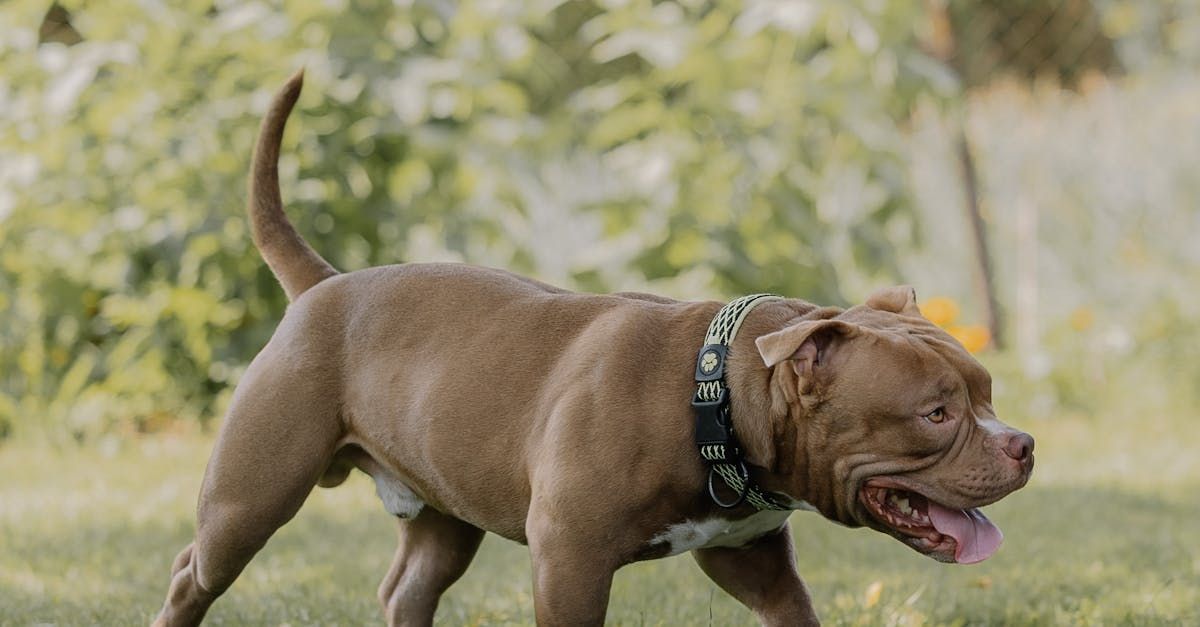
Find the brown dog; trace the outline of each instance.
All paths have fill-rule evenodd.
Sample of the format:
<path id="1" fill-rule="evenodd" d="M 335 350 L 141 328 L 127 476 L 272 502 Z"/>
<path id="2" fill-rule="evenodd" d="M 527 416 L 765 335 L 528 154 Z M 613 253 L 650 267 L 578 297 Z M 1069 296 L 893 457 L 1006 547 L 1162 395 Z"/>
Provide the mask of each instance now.
<path id="1" fill-rule="evenodd" d="M 705 493 L 706 469 L 696 449 L 691 399 L 696 356 L 720 302 L 680 302 L 644 294 L 580 295 L 498 270 L 451 264 L 405 264 L 339 274 L 304 242 L 282 213 L 276 166 L 283 128 L 302 86 L 299 74 L 279 92 L 264 122 L 253 166 L 250 207 L 255 241 L 293 302 L 270 342 L 252 362 L 236 391 L 204 477 L 195 539 L 175 560 L 169 593 L 156 625 L 195 624 L 273 533 L 297 512 L 314 485 L 337 486 L 355 466 L 373 477 L 385 509 L 400 518 L 401 545 L 379 591 L 390 624 L 430 624 L 440 596 L 466 569 L 486 530 L 530 547 L 537 620 L 546 625 L 602 624 L 613 574 L 622 565 L 690 550 L 709 577 L 771 625 L 817 623 L 808 593 L 794 566 L 786 511 L 760 510 L 747 503 L 723 510 Z M 754 483 L 794 509 L 813 509 L 845 526 L 871 526 L 942 562 L 983 560 L 999 546 L 1000 532 L 974 508 L 994 502 L 1026 483 L 1033 465 L 1031 437 L 1002 424 L 992 414 L 989 374 L 953 339 L 920 316 L 910 288 L 881 289 L 864 304 L 844 311 L 781 298 L 753 308 L 729 348 L 725 367 L 732 417 Z"/>

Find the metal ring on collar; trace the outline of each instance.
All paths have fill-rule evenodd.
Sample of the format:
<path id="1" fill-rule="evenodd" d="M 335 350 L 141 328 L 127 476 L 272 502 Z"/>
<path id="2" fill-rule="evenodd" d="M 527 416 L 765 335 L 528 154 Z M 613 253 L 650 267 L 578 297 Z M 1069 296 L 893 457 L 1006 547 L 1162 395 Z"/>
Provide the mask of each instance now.
<path id="1" fill-rule="evenodd" d="M 714 487 L 713 476 L 717 473 L 716 468 L 716 464 L 710 465 L 707 481 L 707 488 L 711 499 L 720 507 L 727 509 L 731 509 L 741 504 L 745 501 L 750 490 L 749 473 L 744 460 L 738 460 L 737 464 L 742 480 L 743 486 L 742 490 L 737 499 L 730 503 L 722 502 L 717 495 Z"/>

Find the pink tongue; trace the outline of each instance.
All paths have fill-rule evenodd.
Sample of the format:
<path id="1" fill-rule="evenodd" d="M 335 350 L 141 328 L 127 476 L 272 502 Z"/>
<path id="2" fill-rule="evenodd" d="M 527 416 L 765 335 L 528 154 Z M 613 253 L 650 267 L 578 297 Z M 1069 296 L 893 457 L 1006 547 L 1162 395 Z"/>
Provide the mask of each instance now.
<path id="1" fill-rule="evenodd" d="M 955 559 L 957 563 L 968 564 L 983 561 L 995 553 L 1004 538 L 1002 532 L 977 509 L 961 510 L 951 510 L 929 500 L 928 511 L 931 522 L 938 531 L 955 539 L 956 543 Z"/>

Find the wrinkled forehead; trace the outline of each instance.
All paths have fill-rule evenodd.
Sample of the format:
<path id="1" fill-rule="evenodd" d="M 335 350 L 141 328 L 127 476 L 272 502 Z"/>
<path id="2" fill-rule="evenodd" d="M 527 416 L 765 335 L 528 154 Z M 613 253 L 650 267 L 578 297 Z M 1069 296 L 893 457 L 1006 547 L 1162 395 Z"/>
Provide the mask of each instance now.
<path id="1" fill-rule="evenodd" d="M 910 366 L 918 374 L 930 379 L 931 384 L 944 387 L 965 383 L 975 397 L 976 391 L 990 394 L 991 378 L 986 369 L 956 340 L 944 330 L 923 318 L 901 315 L 864 306 L 857 306 L 844 311 L 838 318 L 854 323 L 881 339 L 879 347 Z"/>

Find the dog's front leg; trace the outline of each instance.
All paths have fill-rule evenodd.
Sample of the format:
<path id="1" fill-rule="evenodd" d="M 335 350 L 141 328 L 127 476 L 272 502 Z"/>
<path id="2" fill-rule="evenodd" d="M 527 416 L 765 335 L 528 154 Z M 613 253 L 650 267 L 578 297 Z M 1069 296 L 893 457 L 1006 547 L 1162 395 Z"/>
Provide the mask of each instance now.
<path id="1" fill-rule="evenodd" d="M 535 613 L 538 625 L 542 627 L 603 625 L 610 594 L 612 579 L 615 568 L 593 552 L 584 550 L 580 547 L 572 548 L 561 547 L 553 549 L 546 546 L 535 547 L 531 541 L 534 590 Z"/>
<path id="2" fill-rule="evenodd" d="M 796 569 L 789 526 L 785 524 L 780 530 L 764 536 L 745 547 L 699 549 L 692 552 L 703 571 L 725 591 L 752 610 L 764 625 L 819 625 L 809 594 Z"/>
<path id="3" fill-rule="evenodd" d="M 620 564 L 614 555 L 612 543 L 603 541 L 585 532 L 579 533 L 580 527 L 572 521 L 541 515 L 542 524 L 526 525 L 532 561 L 534 596 L 536 620 L 539 627 L 576 626 L 600 626 L 604 623 L 613 575 Z"/>

